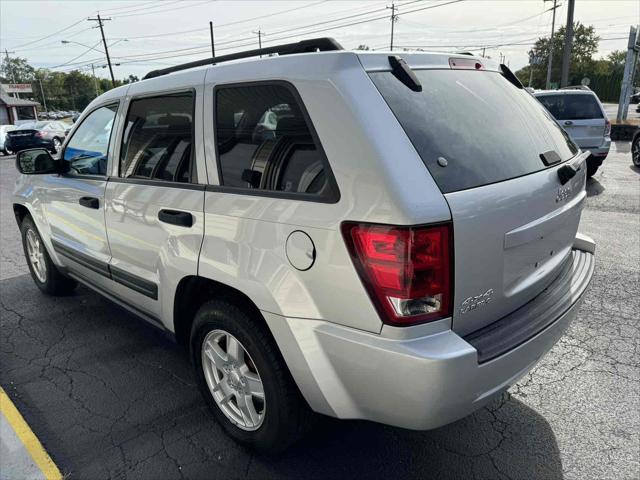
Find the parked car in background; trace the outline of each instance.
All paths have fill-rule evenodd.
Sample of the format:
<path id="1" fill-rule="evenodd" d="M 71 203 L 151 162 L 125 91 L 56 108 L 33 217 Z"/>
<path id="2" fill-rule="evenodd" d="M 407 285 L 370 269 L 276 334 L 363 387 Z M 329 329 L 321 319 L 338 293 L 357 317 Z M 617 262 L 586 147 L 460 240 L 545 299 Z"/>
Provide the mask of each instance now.
<path id="1" fill-rule="evenodd" d="M 16 129 L 16 126 L 12 125 L 0 125 L 0 151 L 5 155 L 9 155 L 13 153 L 11 149 L 6 146 L 6 137 L 7 133 L 11 131 Z"/>
<path id="2" fill-rule="evenodd" d="M 13 195 L 13 206 L 33 281 L 46 295 L 68 294 L 81 282 L 166 332 L 187 347 L 202 396 L 221 426 L 237 441 L 268 451 L 281 451 L 304 434 L 314 411 L 339 418 L 369 420 L 415 430 L 433 429 L 466 416 L 497 397 L 529 371 L 556 344 L 575 317 L 595 267 L 595 243 L 577 232 L 586 198 L 584 161 L 586 156 L 507 68 L 487 58 L 450 54 L 399 54 L 344 52 L 332 39 L 318 39 L 269 48 L 287 55 L 251 59 L 192 69 L 188 65 L 147 75 L 149 79 L 115 88 L 92 100 L 56 159 L 41 148 L 18 153 L 16 164 L 20 172 Z"/>
<path id="3" fill-rule="evenodd" d="M 594 92 L 585 88 L 574 87 L 561 90 L 537 91 L 533 95 L 542 103 L 569 135 L 574 142 L 583 150 L 587 150 L 591 153 L 587 160 L 587 175 L 590 177 L 594 175 L 609 153 L 611 141 L 610 135 L 611 131 L 611 124 L 600 101 Z"/>
<path id="4" fill-rule="evenodd" d="M 637 167 L 640 167 L 640 127 L 635 132 L 633 137 L 631 146 L 632 160 L 633 164 Z"/>
<path id="5" fill-rule="evenodd" d="M 14 130 L 8 133 L 5 143 L 7 148 L 14 152 L 32 148 L 42 147 L 54 153 L 58 153 L 67 134 L 67 125 L 58 121 L 32 121 L 22 124 Z"/>

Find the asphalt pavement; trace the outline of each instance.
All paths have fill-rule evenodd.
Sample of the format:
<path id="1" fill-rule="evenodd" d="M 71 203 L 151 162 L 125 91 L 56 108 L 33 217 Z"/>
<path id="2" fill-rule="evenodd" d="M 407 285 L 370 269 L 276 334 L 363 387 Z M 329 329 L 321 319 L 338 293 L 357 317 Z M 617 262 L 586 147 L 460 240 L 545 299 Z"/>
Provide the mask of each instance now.
<path id="1" fill-rule="evenodd" d="M 323 417 L 315 431 L 302 443 L 279 457 L 256 455 L 234 444 L 216 424 L 200 398 L 185 352 L 123 310 L 83 287 L 70 297 L 54 298 L 42 295 L 29 277 L 9 199 L 16 175 L 13 157 L 0 157 L 0 383 L 65 476 L 71 479 L 99 479 L 310 478 L 604 479 L 627 480 L 640 478 L 640 354 L 639 350 L 640 170 L 631 166 L 629 142 L 617 143 L 595 178 L 588 183 L 589 196 L 579 229 L 597 240 L 597 267 L 592 283 L 577 318 L 563 338 L 531 373 L 493 404 L 456 423 L 432 431 L 414 432 L 361 421 L 338 421 Z"/>

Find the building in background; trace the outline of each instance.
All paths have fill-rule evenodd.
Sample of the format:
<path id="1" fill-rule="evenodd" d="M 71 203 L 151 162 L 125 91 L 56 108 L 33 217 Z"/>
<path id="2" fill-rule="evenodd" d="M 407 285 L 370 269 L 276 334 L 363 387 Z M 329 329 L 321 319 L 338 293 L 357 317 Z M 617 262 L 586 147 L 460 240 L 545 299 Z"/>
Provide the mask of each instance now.
<path id="1" fill-rule="evenodd" d="M 36 109 L 39 103 L 34 101 L 11 97 L 1 86 L 0 89 L 0 125 L 5 125 L 9 124 L 18 125 L 26 121 L 37 119 L 37 113 Z"/>

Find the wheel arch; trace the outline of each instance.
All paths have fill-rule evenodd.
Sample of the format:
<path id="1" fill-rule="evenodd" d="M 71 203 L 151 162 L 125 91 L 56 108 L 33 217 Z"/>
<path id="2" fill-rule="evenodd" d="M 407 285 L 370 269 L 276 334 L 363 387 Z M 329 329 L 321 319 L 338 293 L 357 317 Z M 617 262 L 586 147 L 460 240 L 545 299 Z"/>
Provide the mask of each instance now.
<path id="1" fill-rule="evenodd" d="M 246 294 L 235 288 L 220 282 L 204 277 L 193 275 L 182 278 L 178 284 L 174 295 L 173 314 L 174 332 L 177 343 L 188 346 L 193 322 L 197 311 L 204 302 L 217 298 L 226 300 L 248 310 L 252 317 L 259 319 L 267 325 L 260 311 L 256 305 Z"/>
<path id="2" fill-rule="evenodd" d="M 22 222 L 27 215 L 33 216 L 29 210 L 25 205 L 17 203 L 13 203 L 13 209 L 14 215 L 19 227 L 22 223 Z"/>

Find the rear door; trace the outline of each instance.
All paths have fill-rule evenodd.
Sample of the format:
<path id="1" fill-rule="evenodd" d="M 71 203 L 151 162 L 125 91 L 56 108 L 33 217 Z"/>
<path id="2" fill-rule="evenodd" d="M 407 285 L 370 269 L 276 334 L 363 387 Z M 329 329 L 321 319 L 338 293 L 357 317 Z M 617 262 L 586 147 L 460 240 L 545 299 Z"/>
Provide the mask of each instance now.
<path id="1" fill-rule="evenodd" d="M 606 124 L 605 116 L 601 106 L 595 95 L 589 92 L 571 91 L 565 91 L 564 93 L 552 94 L 544 94 L 537 97 L 558 122 L 567 132 L 577 145 L 584 149 L 599 147 L 603 141 Z"/>
<path id="2" fill-rule="evenodd" d="M 584 198 L 584 168 L 568 183 L 562 186 L 556 173 L 561 164 L 576 156 L 578 149 L 540 104 L 527 92 L 514 86 L 498 72 L 442 69 L 414 71 L 422 86 L 422 92 L 413 92 L 389 72 L 377 72 L 369 74 L 401 124 L 447 200 L 452 215 L 454 244 L 454 288 L 453 329 L 460 334 L 472 332 L 515 310 L 536 296 L 552 281 L 569 254 L 576 234 Z M 554 159 L 558 163 L 546 165 Z"/>
<path id="3" fill-rule="evenodd" d="M 106 223 L 112 255 L 110 269 L 116 292 L 121 299 L 146 313 L 151 319 L 162 320 L 164 311 L 172 318 L 173 295 L 180 280 L 185 276 L 197 274 L 198 258 L 204 232 L 203 214 L 204 204 L 204 185 L 199 185 L 196 170 L 195 124 L 196 112 L 196 91 L 188 90 L 134 98 L 129 101 L 120 148 L 118 174 L 110 179 L 107 189 Z"/>

